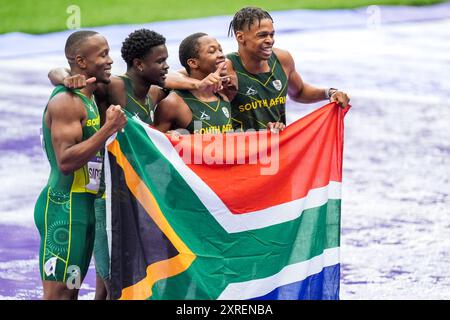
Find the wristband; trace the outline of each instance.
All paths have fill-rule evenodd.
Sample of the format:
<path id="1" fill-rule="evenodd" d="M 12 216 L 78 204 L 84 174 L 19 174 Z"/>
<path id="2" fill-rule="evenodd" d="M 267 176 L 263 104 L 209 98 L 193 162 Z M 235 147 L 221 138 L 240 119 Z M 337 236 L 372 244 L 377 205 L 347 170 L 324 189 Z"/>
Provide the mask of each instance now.
<path id="1" fill-rule="evenodd" d="M 326 90 L 326 99 L 330 100 L 332 95 L 337 91 L 339 90 L 335 88 L 330 88 Z"/>

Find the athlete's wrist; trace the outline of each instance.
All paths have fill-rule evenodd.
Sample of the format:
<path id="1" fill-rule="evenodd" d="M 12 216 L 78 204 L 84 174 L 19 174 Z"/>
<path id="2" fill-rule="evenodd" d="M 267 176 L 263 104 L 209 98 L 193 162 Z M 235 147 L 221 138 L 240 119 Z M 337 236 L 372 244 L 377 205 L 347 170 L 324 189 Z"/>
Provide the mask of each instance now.
<path id="1" fill-rule="evenodd" d="M 329 89 L 324 89 L 325 95 L 325 99 L 330 101 L 333 94 L 339 90 L 335 88 L 327 88 Z"/>

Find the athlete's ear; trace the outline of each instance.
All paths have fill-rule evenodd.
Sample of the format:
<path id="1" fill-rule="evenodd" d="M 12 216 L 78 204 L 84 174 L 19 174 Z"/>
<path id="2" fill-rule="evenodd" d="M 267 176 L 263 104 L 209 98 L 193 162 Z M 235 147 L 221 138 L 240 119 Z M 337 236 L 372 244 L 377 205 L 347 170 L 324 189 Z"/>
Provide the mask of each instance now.
<path id="1" fill-rule="evenodd" d="M 237 40 L 239 44 L 243 44 L 245 43 L 244 34 L 242 31 L 236 31 L 235 35 L 236 39 Z"/>
<path id="2" fill-rule="evenodd" d="M 189 64 L 190 69 L 197 69 L 199 67 L 198 60 L 195 58 L 189 58 L 187 61 L 188 66 Z"/>
<path id="3" fill-rule="evenodd" d="M 75 60 L 76 65 L 81 69 L 86 69 L 87 67 L 86 61 L 85 57 L 84 57 L 80 55 L 76 55 Z"/>
<path id="4" fill-rule="evenodd" d="M 142 60 L 138 58 L 135 58 L 133 61 L 133 66 L 137 71 L 142 72 L 143 72 L 144 68 Z"/>

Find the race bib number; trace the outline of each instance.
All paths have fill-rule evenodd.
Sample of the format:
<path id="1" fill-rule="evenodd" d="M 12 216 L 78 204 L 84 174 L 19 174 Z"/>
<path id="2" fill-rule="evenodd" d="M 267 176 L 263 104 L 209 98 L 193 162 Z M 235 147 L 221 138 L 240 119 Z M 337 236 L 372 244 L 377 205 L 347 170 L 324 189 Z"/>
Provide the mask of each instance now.
<path id="1" fill-rule="evenodd" d="M 97 156 L 93 158 L 87 163 L 88 174 L 89 178 L 89 182 L 86 186 L 87 189 L 91 191 L 98 192 L 100 185 L 102 173 L 103 160 L 102 157 Z"/>

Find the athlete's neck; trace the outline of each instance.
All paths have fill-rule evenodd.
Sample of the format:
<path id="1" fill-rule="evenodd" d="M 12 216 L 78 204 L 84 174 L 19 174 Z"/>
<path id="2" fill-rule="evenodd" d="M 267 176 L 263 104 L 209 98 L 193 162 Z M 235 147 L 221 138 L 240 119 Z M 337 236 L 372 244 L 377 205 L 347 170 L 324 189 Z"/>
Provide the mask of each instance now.
<path id="1" fill-rule="evenodd" d="M 90 99 L 92 99 L 93 93 L 96 89 L 97 86 L 96 83 L 92 83 L 94 84 L 87 84 L 86 87 L 85 87 L 79 90 L 84 94 L 84 95 Z"/>
<path id="2" fill-rule="evenodd" d="M 270 71 L 270 67 L 268 63 L 268 60 L 263 60 L 257 57 L 253 54 L 249 53 L 245 50 L 239 49 L 238 53 L 242 63 L 245 69 L 249 72 L 253 74 L 263 73 L 268 72 Z"/>
<path id="3" fill-rule="evenodd" d="M 133 85 L 133 89 L 135 97 L 139 100 L 145 100 L 146 97 L 149 91 L 151 84 L 149 81 L 143 78 L 140 72 L 137 71 L 133 68 L 131 68 L 127 70 L 126 74 L 131 80 Z"/>

